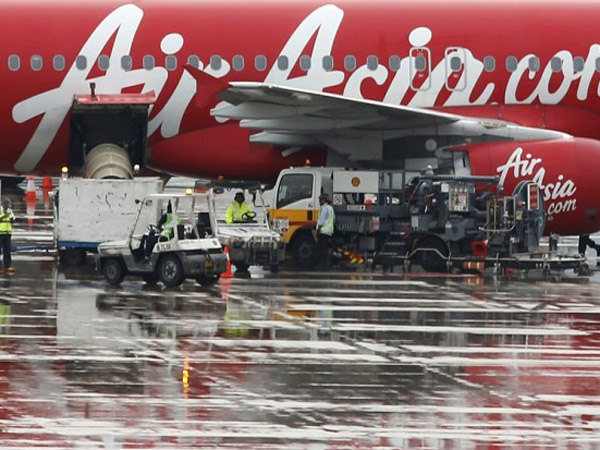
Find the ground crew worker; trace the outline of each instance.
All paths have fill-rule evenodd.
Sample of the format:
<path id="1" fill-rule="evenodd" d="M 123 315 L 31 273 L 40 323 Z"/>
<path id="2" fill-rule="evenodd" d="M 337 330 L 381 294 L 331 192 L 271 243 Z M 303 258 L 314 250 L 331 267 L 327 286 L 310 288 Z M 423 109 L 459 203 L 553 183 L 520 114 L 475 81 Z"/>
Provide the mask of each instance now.
<path id="1" fill-rule="evenodd" d="M 433 169 L 431 165 L 428 165 L 424 171 L 423 170 L 422 175 L 427 176 L 433 176 L 434 174 L 434 173 Z"/>
<path id="2" fill-rule="evenodd" d="M 330 268 L 331 264 L 331 257 L 330 252 L 331 238 L 334 232 L 335 214 L 330 202 L 328 195 L 323 193 L 319 197 L 319 201 L 321 206 L 319 216 L 316 227 L 317 235 L 317 248 L 318 262 L 326 268 Z"/>
<path id="3" fill-rule="evenodd" d="M 254 215 L 252 207 L 249 203 L 245 201 L 245 196 L 243 192 L 240 191 L 235 194 L 234 200 L 229 206 L 226 212 L 225 222 L 229 224 L 233 223 L 248 222 Z M 251 213 L 252 217 L 248 217 Z"/>
<path id="4" fill-rule="evenodd" d="M 160 239 L 163 241 L 170 240 L 174 233 L 174 229 L 177 225 L 181 225 L 184 221 L 179 217 L 176 225 L 173 215 L 171 202 L 169 201 L 166 214 L 164 214 L 159 221 L 158 225 L 160 228 Z"/>
<path id="5" fill-rule="evenodd" d="M 11 250 L 11 243 L 13 224 L 15 217 L 11 207 L 11 203 L 9 199 L 4 199 L 0 208 L 0 246 L 3 256 L 3 269 L 8 273 L 14 273 L 14 268 L 12 267 Z"/>
<path id="6" fill-rule="evenodd" d="M 588 247 L 592 248 L 596 251 L 597 259 L 597 266 L 600 266 L 600 245 L 597 244 L 591 239 L 589 234 L 579 236 L 578 247 L 578 253 L 583 256 L 585 256 L 587 246 Z"/>

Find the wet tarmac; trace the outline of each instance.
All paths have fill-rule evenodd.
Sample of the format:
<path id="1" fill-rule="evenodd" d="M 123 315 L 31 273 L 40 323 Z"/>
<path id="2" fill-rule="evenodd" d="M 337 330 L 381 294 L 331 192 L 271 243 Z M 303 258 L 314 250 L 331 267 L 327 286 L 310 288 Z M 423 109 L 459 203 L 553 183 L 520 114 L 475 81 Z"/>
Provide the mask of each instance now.
<path id="1" fill-rule="evenodd" d="M 224 448 L 247 449 L 335 449 L 358 448 L 395 449 L 600 449 L 600 273 L 585 280 L 571 275 L 549 278 L 506 279 L 460 275 L 390 275 L 343 272 L 324 273 L 287 270 L 274 274 L 253 269 L 252 278 L 224 280 L 208 290 L 188 281 L 180 290 L 149 288 L 137 280 L 126 280 L 119 289 L 110 288 L 93 270 L 91 258 L 87 268 L 62 270 L 51 253 L 23 251 L 15 255 L 16 275 L 0 278 L 0 448 L 159 449 Z M 21 219 L 15 238 L 20 245 L 45 242 L 52 231 L 40 202 L 33 223 Z M 13 195 L 19 216 L 26 213 L 17 193 Z"/>

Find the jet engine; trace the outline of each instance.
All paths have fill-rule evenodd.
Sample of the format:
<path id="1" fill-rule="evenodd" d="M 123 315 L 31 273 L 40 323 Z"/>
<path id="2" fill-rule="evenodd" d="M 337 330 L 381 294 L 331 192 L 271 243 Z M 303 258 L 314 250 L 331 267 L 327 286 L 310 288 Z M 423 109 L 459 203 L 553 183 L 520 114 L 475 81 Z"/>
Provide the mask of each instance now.
<path id="1" fill-rule="evenodd" d="M 106 143 L 94 147 L 86 156 L 84 168 L 84 177 L 98 179 L 133 179 L 133 171 L 129 155 L 120 147 L 114 144 Z"/>

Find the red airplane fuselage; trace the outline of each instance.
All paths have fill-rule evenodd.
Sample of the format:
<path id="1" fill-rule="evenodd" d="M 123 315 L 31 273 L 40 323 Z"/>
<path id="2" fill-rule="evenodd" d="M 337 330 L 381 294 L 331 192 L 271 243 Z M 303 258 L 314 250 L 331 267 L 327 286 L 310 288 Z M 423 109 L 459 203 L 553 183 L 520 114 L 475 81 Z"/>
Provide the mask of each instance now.
<path id="1" fill-rule="evenodd" d="M 0 1 L 0 129 L 3 138 L 0 173 L 55 174 L 67 160 L 70 109 L 75 95 L 88 94 L 93 81 L 99 94 L 156 92 L 148 126 L 149 165 L 164 172 L 196 176 L 273 179 L 281 168 L 304 163 L 307 158 L 316 164 L 326 164 L 326 149 L 315 148 L 283 153 L 280 148 L 249 143 L 249 132 L 234 121 L 219 123 L 208 112 L 218 103 L 213 94 L 197 89 L 196 80 L 184 67 L 187 63 L 225 81 L 257 81 L 419 108 L 431 108 L 471 117 L 498 119 L 529 127 L 559 131 L 574 137 L 549 143 L 503 142 L 464 148 L 472 158 L 472 173 L 503 175 L 506 189 L 527 177 L 543 182 L 547 202 L 564 202 L 555 208 L 549 229 L 565 234 L 578 234 L 600 230 L 599 205 L 600 183 L 594 178 L 600 165 L 600 60 L 600 39 L 595 33 L 600 4 L 591 2 L 407 1 L 343 1 L 332 3 L 311 0 L 276 2 L 206 1 L 167 2 L 160 0 L 126 2 L 114 0 Z M 425 56 L 426 68 L 416 73 L 407 62 L 418 53 Z M 454 71 L 450 56 L 460 52 L 464 65 Z M 310 57 L 310 67 L 301 64 L 302 57 Z"/>

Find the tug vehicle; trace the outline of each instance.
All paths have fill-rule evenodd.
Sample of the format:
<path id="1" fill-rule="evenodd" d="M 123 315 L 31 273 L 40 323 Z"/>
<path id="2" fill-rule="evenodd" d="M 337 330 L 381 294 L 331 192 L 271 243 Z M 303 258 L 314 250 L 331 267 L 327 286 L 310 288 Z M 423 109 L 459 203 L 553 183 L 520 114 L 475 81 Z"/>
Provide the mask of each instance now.
<path id="1" fill-rule="evenodd" d="M 201 286 L 208 286 L 216 283 L 227 267 L 227 258 L 217 238 L 206 234 L 205 230 L 199 232 L 196 214 L 198 200 L 205 200 L 204 196 L 194 194 L 188 195 L 155 194 L 146 196 L 140 203 L 135 220 L 126 240 L 102 243 L 98 247 L 97 269 L 103 274 L 107 282 L 112 285 L 119 285 L 126 276 L 140 276 L 149 284 L 154 284 L 160 281 L 167 287 L 175 287 L 181 285 L 188 278 L 195 279 Z"/>
<path id="2" fill-rule="evenodd" d="M 271 229 L 261 187 L 255 183 L 227 181 L 216 181 L 209 184 L 207 188 L 208 202 L 208 214 L 201 220 L 209 226 L 212 233 L 219 241 L 221 245 L 228 248 L 231 263 L 236 267 L 236 275 L 247 273 L 249 266 L 262 266 L 274 272 L 278 272 L 285 259 L 285 244 L 280 234 Z M 225 191 L 233 190 L 237 192 L 243 192 L 246 199 L 252 199 L 253 210 L 246 213 L 240 218 L 230 223 L 225 222 L 225 212 L 217 210 L 217 204 L 221 204 Z"/>

